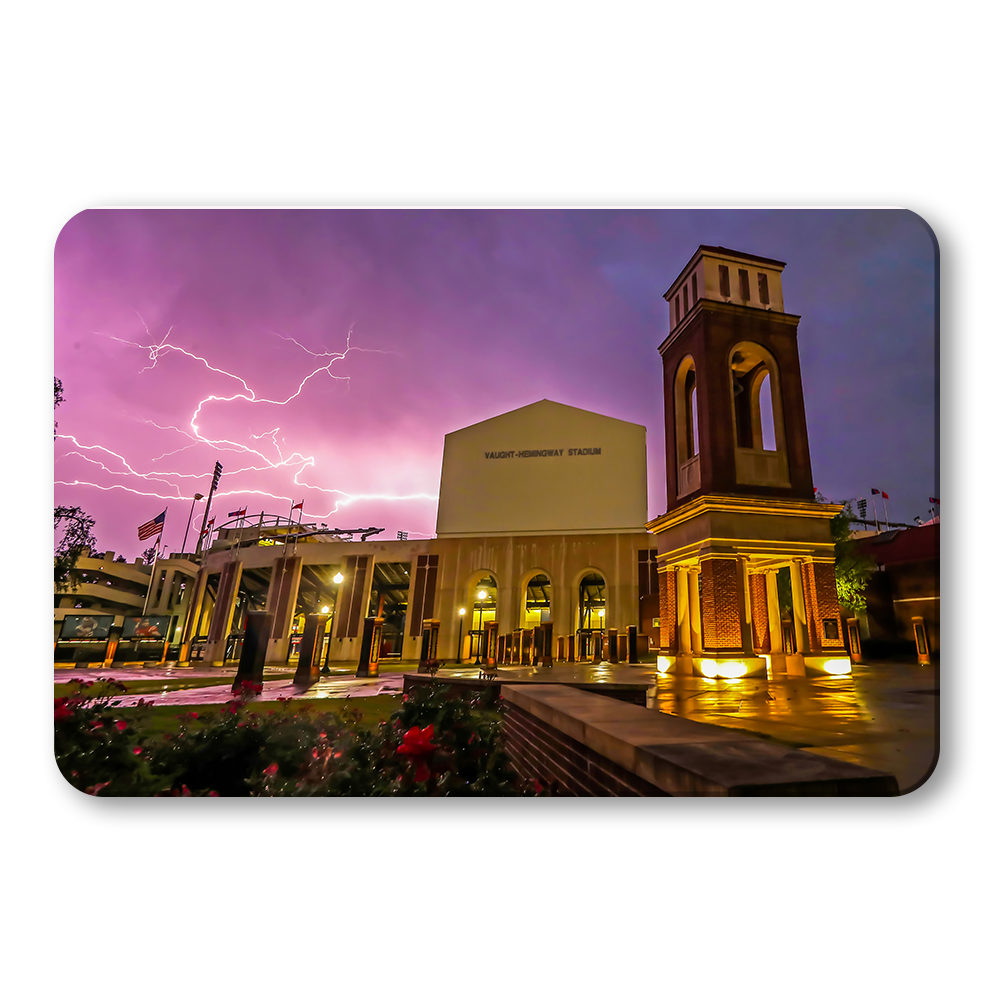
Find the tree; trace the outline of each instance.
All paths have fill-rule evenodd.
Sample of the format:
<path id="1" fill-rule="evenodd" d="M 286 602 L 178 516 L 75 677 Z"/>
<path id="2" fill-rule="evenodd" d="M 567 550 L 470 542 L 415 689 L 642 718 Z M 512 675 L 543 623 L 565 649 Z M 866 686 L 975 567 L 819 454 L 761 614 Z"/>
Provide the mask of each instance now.
<path id="1" fill-rule="evenodd" d="M 154 561 L 156 550 L 156 546 L 151 546 L 140 553 L 146 565 L 151 565 Z"/>
<path id="2" fill-rule="evenodd" d="M 54 508 L 54 529 L 63 528 L 62 538 L 55 548 L 54 565 L 54 583 L 63 589 L 76 590 L 79 582 L 75 567 L 83 549 L 96 550 L 97 543 L 92 531 L 95 525 L 95 520 L 78 507 L 58 506 Z"/>
<path id="3" fill-rule="evenodd" d="M 831 520 L 831 528 L 834 540 L 835 570 L 838 599 L 843 607 L 855 612 L 865 611 L 866 606 L 865 593 L 869 579 L 875 571 L 876 565 L 871 558 L 858 553 L 857 548 L 850 537 L 850 525 L 855 516 L 852 506 L 848 501 L 840 513 Z"/>
<path id="4" fill-rule="evenodd" d="M 64 400 L 63 386 L 61 380 L 54 377 L 54 408 L 57 408 Z M 58 422 L 54 420 L 54 436 L 58 426 Z"/>

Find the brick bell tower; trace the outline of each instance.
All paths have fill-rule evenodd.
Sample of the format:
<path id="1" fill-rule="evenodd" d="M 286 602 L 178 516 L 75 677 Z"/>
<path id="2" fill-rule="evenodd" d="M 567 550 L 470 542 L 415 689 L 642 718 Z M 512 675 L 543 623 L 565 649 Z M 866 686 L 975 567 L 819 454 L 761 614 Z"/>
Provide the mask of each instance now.
<path id="1" fill-rule="evenodd" d="M 660 576 L 661 670 L 729 677 L 765 673 L 846 673 L 850 671 L 836 591 L 830 520 L 842 506 L 815 502 L 797 346 L 798 316 L 784 312 L 781 278 L 784 262 L 743 252 L 701 245 L 664 295 L 669 307 L 669 334 L 658 350 L 663 360 L 666 445 L 667 512 L 646 526 L 660 538 L 658 569 Z M 778 600 L 778 572 L 789 569 L 793 607 L 790 619 L 783 622 Z"/>

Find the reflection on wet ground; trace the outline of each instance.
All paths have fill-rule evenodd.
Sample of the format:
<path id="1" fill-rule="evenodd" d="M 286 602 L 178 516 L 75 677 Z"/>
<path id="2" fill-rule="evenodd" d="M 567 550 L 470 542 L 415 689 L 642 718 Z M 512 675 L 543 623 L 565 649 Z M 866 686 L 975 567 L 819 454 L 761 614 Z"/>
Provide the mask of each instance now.
<path id="1" fill-rule="evenodd" d="M 749 731 L 826 756 L 892 772 L 897 777 L 901 793 L 914 787 L 931 771 L 937 752 L 938 686 L 936 667 L 894 663 L 857 665 L 853 674 L 841 677 L 715 679 L 668 675 L 656 679 L 656 709 L 697 721 Z"/>
<path id="2" fill-rule="evenodd" d="M 548 668 L 500 667 L 496 679 L 502 682 L 589 683 L 641 683 L 651 686 L 651 708 L 701 722 L 747 731 L 813 752 L 895 774 L 902 793 L 918 784 L 932 769 L 937 747 L 938 687 L 936 667 L 902 663 L 856 665 L 853 674 L 841 677 L 711 679 L 680 675 L 658 676 L 652 665 L 632 666 L 604 664 L 557 664 Z M 168 666 L 149 668 L 55 670 L 56 683 L 76 677 L 113 677 L 127 684 L 129 680 L 175 680 L 181 678 L 220 677 L 220 685 L 143 695 L 159 705 L 217 704 L 229 700 L 234 668 L 176 668 Z M 404 670 L 412 670 L 414 665 L 393 664 L 395 671 L 382 668 L 379 678 L 359 678 L 343 674 L 323 677 L 311 687 L 294 687 L 287 667 L 265 668 L 263 702 L 282 697 L 321 700 L 401 692 Z M 442 667 L 437 677 L 479 677 L 478 666 Z M 139 696 L 125 696 L 122 705 L 134 704 Z"/>

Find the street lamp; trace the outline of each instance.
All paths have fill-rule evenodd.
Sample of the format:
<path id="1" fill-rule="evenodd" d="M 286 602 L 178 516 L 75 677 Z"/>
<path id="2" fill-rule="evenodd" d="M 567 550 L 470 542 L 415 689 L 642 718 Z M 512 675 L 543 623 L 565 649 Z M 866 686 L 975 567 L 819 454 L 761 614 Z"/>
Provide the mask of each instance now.
<path id="1" fill-rule="evenodd" d="M 479 612 L 480 620 L 477 647 L 477 652 L 476 665 L 481 665 L 482 641 L 483 634 L 482 629 L 482 620 L 483 610 L 482 603 L 487 596 L 485 590 L 480 590 L 477 595 L 478 599 L 476 606 Z"/>
<path id="2" fill-rule="evenodd" d="M 457 664 L 461 665 L 462 659 L 462 628 L 466 611 L 465 607 L 461 607 L 458 612 L 460 618 L 458 650 Z"/>
<path id="3" fill-rule="evenodd" d="M 181 549 L 182 555 L 186 549 L 186 542 L 191 523 L 193 516 L 194 507 L 196 502 L 204 498 L 204 495 L 195 492 L 192 503 L 188 521 Z"/>

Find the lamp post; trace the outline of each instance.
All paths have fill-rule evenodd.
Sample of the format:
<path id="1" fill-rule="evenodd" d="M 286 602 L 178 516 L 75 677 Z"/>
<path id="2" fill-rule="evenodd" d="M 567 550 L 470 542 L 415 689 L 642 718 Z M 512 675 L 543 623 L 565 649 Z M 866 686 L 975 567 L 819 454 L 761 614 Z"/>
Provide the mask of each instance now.
<path id="1" fill-rule="evenodd" d="M 476 665 L 481 665 L 482 641 L 482 620 L 483 610 L 482 603 L 485 599 L 487 595 L 484 590 L 480 590 L 477 595 L 478 599 L 476 606 L 479 612 L 480 619 L 477 646 L 477 652 Z"/>
<path id="2" fill-rule="evenodd" d="M 332 606 L 323 606 L 321 613 L 326 614 L 332 612 L 330 620 L 328 624 L 329 630 L 329 635 L 326 654 L 324 658 L 324 664 L 321 670 L 321 674 L 328 675 L 330 672 L 328 662 L 334 636 L 333 626 L 336 609 L 338 603 L 339 591 L 335 591 L 334 598 Z M 338 587 L 343 581 L 343 575 L 338 571 L 333 578 L 333 583 Z"/>
<path id="3" fill-rule="evenodd" d="M 188 521 L 181 549 L 182 555 L 186 549 L 186 542 L 193 517 L 194 506 L 197 501 L 203 499 L 204 495 L 195 492 L 192 503 Z"/>
<path id="4" fill-rule="evenodd" d="M 461 665 L 462 659 L 462 630 L 466 609 L 462 606 L 458 612 L 460 619 L 459 631 L 457 665 Z"/>

